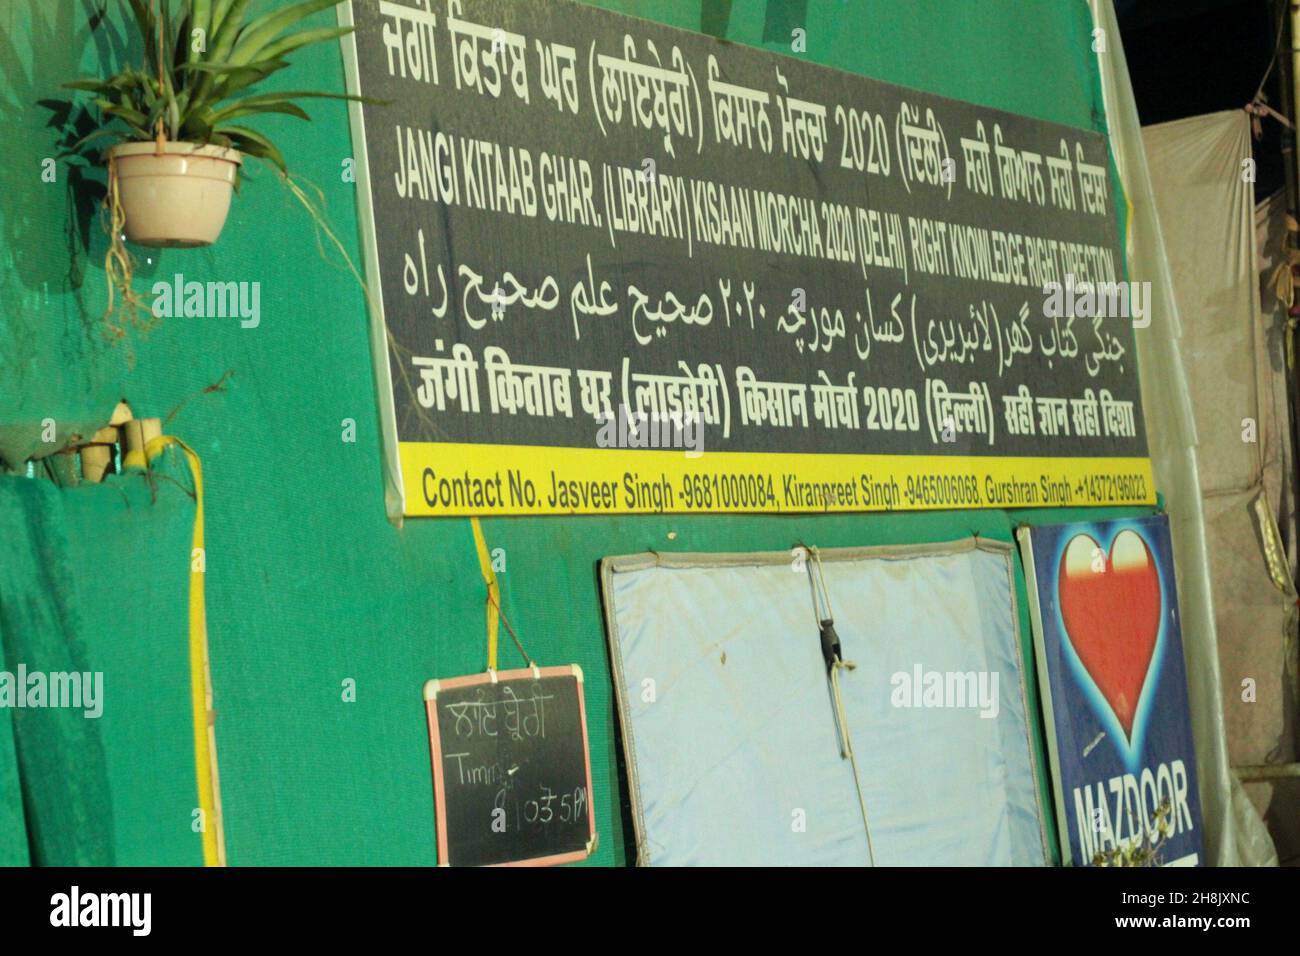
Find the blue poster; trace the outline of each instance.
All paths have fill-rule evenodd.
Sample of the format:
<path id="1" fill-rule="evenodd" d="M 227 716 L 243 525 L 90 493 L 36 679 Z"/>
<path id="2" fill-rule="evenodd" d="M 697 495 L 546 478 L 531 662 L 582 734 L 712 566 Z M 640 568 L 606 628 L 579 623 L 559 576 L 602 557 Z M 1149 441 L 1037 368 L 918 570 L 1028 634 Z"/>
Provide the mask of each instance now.
<path id="1" fill-rule="evenodd" d="M 1198 865 L 1202 862 L 1201 817 L 1174 570 L 1167 516 L 1019 529 L 1019 537 L 1025 565 L 1063 862 L 1076 865 Z"/>

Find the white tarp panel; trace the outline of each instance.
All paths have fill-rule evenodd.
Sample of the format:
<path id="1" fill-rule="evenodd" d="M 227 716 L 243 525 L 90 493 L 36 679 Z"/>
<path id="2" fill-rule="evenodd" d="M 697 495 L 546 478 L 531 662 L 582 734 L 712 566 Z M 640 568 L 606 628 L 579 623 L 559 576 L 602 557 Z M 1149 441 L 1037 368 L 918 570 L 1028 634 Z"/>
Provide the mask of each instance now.
<path id="1" fill-rule="evenodd" d="M 1289 485 L 1283 471 L 1284 450 L 1289 444 L 1282 337 L 1274 334 L 1272 344 L 1261 313 L 1253 183 L 1243 177 L 1243 161 L 1251 159 L 1250 121 L 1244 110 L 1232 110 L 1144 128 L 1143 136 L 1183 328 L 1182 348 L 1199 440 L 1200 479 L 1210 562 L 1229 758 L 1234 766 L 1290 761 L 1294 753 L 1290 714 L 1295 705 L 1287 689 L 1288 628 L 1294 626 L 1294 595 L 1277 589 L 1270 576 L 1252 503 L 1263 494 L 1274 520 L 1290 516 L 1282 498 Z M 1249 693 L 1243 695 L 1242 680 L 1250 680 Z M 1257 791 L 1271 790 L 1273 785 L 1255 785 Z"/>
<path id="2" fill-rule="evenodd" d="M 1251 158 L 1249 115 L 1240 109 L 1145 127 L 1142 134 L 1181 323 L 1181 350 L 1199 442 L 1199 479 L 1204 495 L 1260 490 L 1267 440 L 1279 433 L 1266 394 L 1266 382 L 1259 372 L 1269 364 L 1256 284 L 1253 183 L 1243 180 L 1242 162 Z M 1249 442 L 1247 419 L 1257 424 L 1255 440 Z"/>
<path id="3" fill-rule="evenodd" d="M 602 569 L 611 651 L 641 863 L 654 865 L 866 865 L 870 857 L 851 762 L 841 756 L 834 704 L 821 653 L 809 572 L 787 555 L 639 555 L 605 560 Z M 1008 545 L 970 540 L 950 544 L 887 549 L 840 549 L 822 552 L 825 581 L 844 655 L 857 669 L 842 672 L 843 699 L 877 865 L 1044 865 L 1047 853 L 1028 724 Z M 945 683 L 937 693 L 933 674 Z"/>
<path id="4" fill-rule="evenodd" d="M 1151 282 L 1151 326 L 1137 331 L 1138 364 L 1154 474 L 1170 517 L 1182 615 L 1189 698 L 1196 746 L 1208 859 L 1218 865 L 1260 865 L 1276 861 L 1271 839 L 1230 768 L 1225 736 L 1220 670 L 1205 525 L 1200 489 L 1196 424 L 1182 357 L 1182 332 L 1165 245 L 1120 34 L 1111 0 L 1089 0 L 1095 25 L 1106 37 L 1104 52 L 1097 53 L 1111 148 L 1129 206 L 1127 252 L 1130 280 Z M 1222 237 L 1214 238 L 1222 255 Z"/>

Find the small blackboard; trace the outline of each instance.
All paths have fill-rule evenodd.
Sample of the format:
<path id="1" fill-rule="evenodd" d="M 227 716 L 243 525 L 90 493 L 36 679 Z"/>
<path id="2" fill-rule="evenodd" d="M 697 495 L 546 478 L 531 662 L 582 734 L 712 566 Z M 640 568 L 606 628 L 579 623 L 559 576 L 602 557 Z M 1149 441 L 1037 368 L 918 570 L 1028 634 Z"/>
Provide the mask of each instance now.
<path id="1" fill-rule="evenodd" d="M 596 840 L 582 670 L 576 665 L 494 672 L 426 682 L 424 692 L 432 761 L 439 864 L 457 866 L 512 865 L 550 865 L 586 859 L 595 848 Z"/>

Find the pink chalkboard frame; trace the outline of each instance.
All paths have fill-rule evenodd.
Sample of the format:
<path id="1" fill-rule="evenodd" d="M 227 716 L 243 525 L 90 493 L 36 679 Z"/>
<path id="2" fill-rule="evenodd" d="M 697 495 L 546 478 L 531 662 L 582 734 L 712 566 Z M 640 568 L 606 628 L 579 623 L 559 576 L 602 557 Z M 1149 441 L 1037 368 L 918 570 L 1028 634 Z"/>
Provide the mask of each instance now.
<path id="1" fill-rule="evenodd" d="M 578 664 L 499 671 L 427 681 L 424 686 L 424 701 L 430 744 L 439 866 L 450 866 L 448 836 L 446 827 L 445 784 L 442 766 L 442 747 L 436 713 L 436 699 L 441 691 L 475 685 L 562 676 L 574 676 L 577 681 L 579 710 L 586 775 L 589 839 L 584 850 L 492 864 L 496 866 L 549 866 L 585 860 L 593 853 L 597 845 L 588 732 L 585 708 L 585 693 L 583 672 Z"/>

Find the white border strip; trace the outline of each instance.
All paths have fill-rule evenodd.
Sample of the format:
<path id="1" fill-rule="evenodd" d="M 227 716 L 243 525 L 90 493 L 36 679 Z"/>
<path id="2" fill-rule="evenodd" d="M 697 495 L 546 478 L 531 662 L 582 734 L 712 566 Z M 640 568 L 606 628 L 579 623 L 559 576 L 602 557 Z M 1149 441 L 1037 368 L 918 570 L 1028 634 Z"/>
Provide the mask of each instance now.
<path id="1" fill-rule="evenodd" d="M 405 510 L 405 494 L 401 469 L 389 357 L 388 332 L 384 316 L 383 293 L 377 244 L 362 102 L 349 101 L 349 110 L 360 237 L 364 259 L 369 311 L 371 348 L 381 428 L 386 511 L 390 521 L 401 528 Z M 362 96 L 355 32 L 340 37 L 347 93 Z M 339 26 L 355 27 L 351 0 L 337 6 Z"/>

